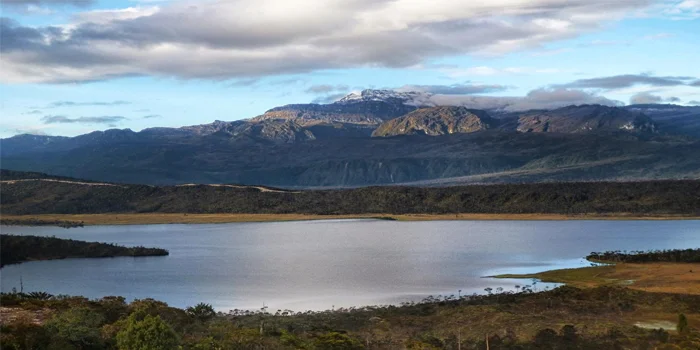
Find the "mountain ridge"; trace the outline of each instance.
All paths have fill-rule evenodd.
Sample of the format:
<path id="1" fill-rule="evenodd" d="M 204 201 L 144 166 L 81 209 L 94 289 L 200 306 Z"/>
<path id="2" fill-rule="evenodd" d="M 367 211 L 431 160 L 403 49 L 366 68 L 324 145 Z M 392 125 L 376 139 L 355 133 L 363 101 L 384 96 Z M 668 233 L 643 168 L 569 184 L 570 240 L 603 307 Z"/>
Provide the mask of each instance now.
<path id="1" fill-rule="evenodd" d="M 700 131 L 700 108 L 676 106 L 636 105 L 628 108 L 593 105 L 570 106 L 551 110 L 506 113 L 478 110 L 457 106 L 420 107 L 406 104 L 412 94 L 377 93 L 368 90 L 332 104 L 297 104 L 275 107 L 257 117 L 229 122 L 223 121 L 177 128 L 150 128 L 139 131 L 113 129 L 72 137 L 61 137 L 20 135 L 0 140 L 2 163 L 8 169 L 45 172 L 94 180 L 155 184 L 214 183 L 236 182 L 289 187 L 346 187 L 389 184 L 452 181 L 456 183 L 627 180 L 700 178 L 700 137 L 695 137 L 695 124 Z M 659 123 L 644 112 L 659 115 Z"/>
<path id="2" fill-rule="evenodd" d="M 526 171 L 524 176 L 496 176 L 482 181 L 474 180 L 465 183 L 529 182 L 550 181 L 599 181 L 612 178 L 633 180 L 675 178 L 700 178 L 700 141 L 669 142 L 657 136 L 652 143 L 627 134 L 622 136 L 586 134 L 516 133 L 488 130 L 482 132 L 436 136 L 413 135 L 392 137 L 321 139 L 310 142 L 288 143 L 266 143 L 248 139 L 243 141 L 212 135 L 198 138 L 154 139 L 75 148 L 64 152 L 41 152 L 3 157 L 3 167 L 14 170 L 35 171 L 102 181 L 153 184 L 210 183 L 228 183 L 257 184 L 281 187 L 346 187 L 402 183 L 519 170 Z M 573 165 L 594 164 L 578 169 Z M 609 163 L 594 163 L 611 159 L 617 160 Z M 559 171 L 547 173 L 546 169 Z"/>
<path id="3" fill-rule="evenodd" d="M 597 105 L 580 105 L 578 106 L 569 106 L 547 111 L 534 111 L 522 113 L 518 119 L 517 132 L 547 132 L 574 133 L 598 131 L 614 131 L 621 130 L 633 132 L 641 132 L 658 133 L 658 127 L 652 119 L 641 113 L 632 112 L 622 108 Z"/>

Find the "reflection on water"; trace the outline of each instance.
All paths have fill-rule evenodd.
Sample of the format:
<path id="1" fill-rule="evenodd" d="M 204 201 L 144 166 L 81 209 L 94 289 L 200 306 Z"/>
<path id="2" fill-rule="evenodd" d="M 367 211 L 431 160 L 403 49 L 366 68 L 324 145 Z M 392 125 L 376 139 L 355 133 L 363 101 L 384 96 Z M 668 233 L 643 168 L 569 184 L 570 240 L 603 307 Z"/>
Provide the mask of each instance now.
<path id="1" fill-rule="evenodd" d="M 55 294 L 83 295 L 93 298 L 109 295 L 121 295 L 129 299 L 149 297 L 165 301 L 174 306 L 183 307 L 202 301 L 213 304 L 219 310 L 260 308 L 265 304 L 272 310 L 287 308 L 297 310 L 393 303 L 421 299 L 429 295 L 469 294 L 499 287 L 510 290 L 529 281 L 487 279 L 481 277 L 502 273 L 526 273 L 562 267 L 575 267 L 589 265 L 581 258 L 592 251 L 684 248 L 700 246 L 700 221 L 453 221 L 407 222 L 369 220 L 332 220 L 305 222 L 213 224 L 209 225 L 156 225 L 94 226 L 72 229 L 44 227 L 2 227 L 3 233 L 30 234 L 132 245 L 156 246 L 170 250 L 171 255 L 165 257 L 92 259 L 73 259 L 26 263 L 8 266 L 0 270 L 3 292 L 18 286 L 21 275 L 25 291 L 45 291 Z M 545 284 L 539 283 L 537 289 L 545 289 Z"/>

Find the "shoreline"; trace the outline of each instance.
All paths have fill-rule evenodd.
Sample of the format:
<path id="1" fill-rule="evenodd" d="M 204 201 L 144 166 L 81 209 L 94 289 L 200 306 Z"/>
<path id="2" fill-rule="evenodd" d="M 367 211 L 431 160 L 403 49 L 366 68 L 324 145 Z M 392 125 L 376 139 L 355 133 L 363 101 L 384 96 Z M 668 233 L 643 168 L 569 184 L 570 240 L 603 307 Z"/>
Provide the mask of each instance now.
<path id="1" fill-rule="evenodd" d="M 484 277 L 496 279 L 535 279 L 544 283 L 559 283 L 578 288 L 594 288 L 604 286 L 616 286 L 649 292 L 700 295 L 700 273 L 692 271 L 700 271 L 700 263 L 692 263 L 652 262 L 644 263 L 607 263 L 603 265 L 573 268 L 549 270 L 530 274 L 503 274 Z"/>
<path id="2" fill-rule="evenodd" d="M 127 225 L 150 224 L 207 224 L 249 222 L 274 222 L 351 219 L 371 219 L 393 221 L 449 221 L 453 220 L 480 221 L 554 221 L 577 220 L 700 220 L 700 216 L 680 215 L 643 215 L 628 213 L 602 214 L 577 214 L 573 215 L 561 214 L 483 214 L 479 213 L 447 214 L 384 214 L 380 213 L 364 214 L 323 215 L 313 214 L 231 214 L 227 213 L 207 214 L 161 213 L 110 213 L 106 214 L 49 214 L 27 215 L 3 215 L 3 220 L 29 220 L 81 222 L 85 225 Z"/>

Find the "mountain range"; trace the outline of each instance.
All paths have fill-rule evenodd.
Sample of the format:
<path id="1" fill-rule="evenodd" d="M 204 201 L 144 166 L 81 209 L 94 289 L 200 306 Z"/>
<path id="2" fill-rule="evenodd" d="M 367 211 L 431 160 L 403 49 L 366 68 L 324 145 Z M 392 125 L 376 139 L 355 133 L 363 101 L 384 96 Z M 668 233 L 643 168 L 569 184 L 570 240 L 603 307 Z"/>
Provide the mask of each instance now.
<path id="1" fill-rule="evenodd" d="M 2 168 L 46 173 L 102 181 L 150 184 L 225 183 L 257 184 L 285 187 L 346 187 L 389 184 L 441 185 L 472 183 L 670 179 L 700 178 L 700 107 L 655 104 L 614 107 L 598 105 L 568 106 L 551 110 L 512 111 L 502 109 L 480 110 L 462 106 L 437 106 L 421 104 L 425 100 L 420 92 L 398 92 L 387 90 L 363 90 L 329 104 L 294 104 L 273 108 L 261 115 L 249 119 L 172 128 L 151 128 L 136 132 L 126 129 L 99 131 L 74 137 L 19 135 L 0 140 Z"/>

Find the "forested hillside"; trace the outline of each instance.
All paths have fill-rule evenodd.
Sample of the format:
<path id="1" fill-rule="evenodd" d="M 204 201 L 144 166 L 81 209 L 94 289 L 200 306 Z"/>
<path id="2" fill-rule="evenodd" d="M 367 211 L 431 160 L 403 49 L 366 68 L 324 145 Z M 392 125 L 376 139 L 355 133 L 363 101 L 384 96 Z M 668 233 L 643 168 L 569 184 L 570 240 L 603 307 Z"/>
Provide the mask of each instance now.
<path id="1" fill-rule="evenodd" d="M 700 215 L 700 180 L 674 181 L 557 183 L 481 185 L 446 187 L 418 187 L 392 186 L 337 190 L 284 191 L 260 187 L 200 185 L 182 186 L 159 186 L 84 183 L 79 180 L 69 181 L 37 180 L 15 181 L 5 179 L 5 173 L 17 177 L 21 175 L 4 171 L 0 200 L 2 214 L 33 214 L 54 213 L 69 214 L 104 213 L 262 213 L 345 214 L 376 213 L 408 214 L 413 213 L 558 213 L 562 214 L 601 213 L 670 214 Z"/>

